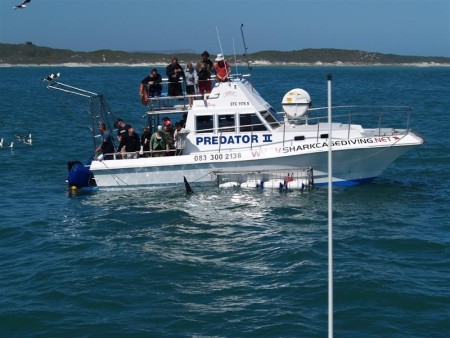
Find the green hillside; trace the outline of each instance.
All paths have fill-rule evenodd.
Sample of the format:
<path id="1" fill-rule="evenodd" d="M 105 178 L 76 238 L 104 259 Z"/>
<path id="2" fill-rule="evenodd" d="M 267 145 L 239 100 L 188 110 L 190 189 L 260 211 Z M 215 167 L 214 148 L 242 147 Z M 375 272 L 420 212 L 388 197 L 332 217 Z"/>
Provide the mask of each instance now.
<path id="1" fill-rule="evenodd" d="M 126 64 L 162 64 L 169 63 L 174 54 L 143 52 L 129 52 L 106 50 L 101 50 L 90 52 L 80 52 L 64 49 L 56 49 L 37 46 L 29 42 L 24 44 L 0 44 L 0 65 L 5 64 L 17 65 L 34 64 L 40 65 L 72 63 L 89 64 L 111 64 L 115 63 Z M 335 64 L 339 63 L 363 65 L 378 64 L 401 64 L 424 63 L 450 64 L 450 58 L 440 57 L 403 56 L 399 55 L 375 53 L 356 50 L 328 49 L 304 49 L 289 52 L 277 51 L 264 51 L 248 54 L 248 59 L 257 63 L 295 64 L 299 63 L 314 64 L 320 62 L 327 64 Z M 199 59 L 199 54 L 191 53 L 178 53 L 176 55 L 182 63 Z M 241 55 L 236 55 L 237 63 L 245 63 L 245 58 Z M 227 58 L 234 61 L 234 55 Z"/>

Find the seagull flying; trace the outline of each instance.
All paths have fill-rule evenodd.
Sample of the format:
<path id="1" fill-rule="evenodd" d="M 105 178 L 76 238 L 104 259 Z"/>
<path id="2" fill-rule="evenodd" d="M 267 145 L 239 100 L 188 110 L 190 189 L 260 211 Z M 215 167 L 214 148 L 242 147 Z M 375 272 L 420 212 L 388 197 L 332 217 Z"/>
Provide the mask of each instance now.
<path id="1" fill-rule="evenodd" d="M 51 81 L 55 80 L 59 77 L 60 77 L 61 74 L 59 72 L 57 73 L 53 73 L 49 75 L 45 78 L 44 77 L 43 81 Z"/>
<path id="2" fill-rule="evenodd" d="M 32 0 L 24 0 L 21 4 L 17 5 L 14 7 L 12 8 L 17 9 L 23 9 L 27 6 L 25 5 L 31 1 Z"/>

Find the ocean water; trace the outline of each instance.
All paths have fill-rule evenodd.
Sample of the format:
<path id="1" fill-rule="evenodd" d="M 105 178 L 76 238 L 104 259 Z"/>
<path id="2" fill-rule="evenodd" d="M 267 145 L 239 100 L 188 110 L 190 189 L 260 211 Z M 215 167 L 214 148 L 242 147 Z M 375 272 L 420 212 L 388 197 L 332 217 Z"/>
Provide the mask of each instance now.
<path id="1" fill-rule="evenodd" d="M 0 148 L 0 294 L 0 332 L 3 337 L 326 337 L 327 330 L 327 188 L 317 188 L 307 192 L 294 192 L 200 189 L 188 197 L 183 190 L 107 192 L 70 194 L 65 183 L 67 160 L 86 160 L 92 154 L 92 140 L 76 119 L 45 87 L 41 78 L 60 70 L 63 82 L 104 94 L 113 112 L 139 129 L 144 123 L 138 92 L 139 83 L 149 70 L 142 67 L 0 67 L 0 135 L 6 142 L 15 141 L 15 134 L 33 134 L 33 145 L 16 143 L 14 149 Z M 326 105 L 326 74 L 333 74 L 333 104 L 408 105 L 413 106 L 412 127 L 426 137 L 427 143 L 397 160 L 373 183 L 334 190 L 334 332 L 336 337 L 448 337 L 450 312 L 450 181 L 448 119 L 450 106 L 449 67 L 254 67 L 252 81 L 259 92 L 279 111 L 284 93 L 298 86 L 310 92 L 314 106 Z"/>

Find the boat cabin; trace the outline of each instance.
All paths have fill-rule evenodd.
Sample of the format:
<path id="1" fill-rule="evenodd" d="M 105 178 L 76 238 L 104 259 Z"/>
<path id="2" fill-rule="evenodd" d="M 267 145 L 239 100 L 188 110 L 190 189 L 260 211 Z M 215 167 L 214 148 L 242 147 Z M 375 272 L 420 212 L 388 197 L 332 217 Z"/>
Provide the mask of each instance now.
<path id="1" fill-rule="evenodd" d="M 169 118 L 173 124 L 178 121 L 182 121 L 187 134 L 183 154 L 188 154 L 192 152 L 233 149 L 240 148 L 250 148 L 272 140 L 272 133 L 282 125 L 275 117 L 276 111 L 265 101 L 247 80 L 242 77 L 234 77 L 230 81 L 217 83 L 212 88 L 211 93 L 203 95 L 194 95 L 192 107 L 187 105 L 189 95 L 181 97 L 170 97 L 166 96 L 149 98 L 149 109 L 146 113 L 148 118 L 148 125 L 152 132 L 156 132 L 159 126 L 161 126 L 165 117 Z"/>

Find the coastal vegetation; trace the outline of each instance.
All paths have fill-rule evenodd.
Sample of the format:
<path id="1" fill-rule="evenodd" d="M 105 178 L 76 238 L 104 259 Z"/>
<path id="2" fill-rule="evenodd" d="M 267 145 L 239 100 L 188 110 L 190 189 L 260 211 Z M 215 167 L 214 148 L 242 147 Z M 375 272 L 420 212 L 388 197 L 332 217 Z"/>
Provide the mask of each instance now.
<path id="1" fill-rule="evenodd" d="M 30 64 L 37 65 L 66 64 L 123 64 L 127 65 L 138 64 L 168 64 L 173 56 L 177 56 L 182 62 L 199 59 L 199 53 L 188 53 L 182 52 L 178 53 L 142 52 L 131 52 L 107 50 L 100 50 L 88 52 L 73 51 L 68 49 L 58 49 L 34 45 L 31 41 L 21 44 L 0 44 L 0 65 L 26 65 Z M 246 58 L 254 64 L 343 64 L 361 65 L 390 64 L 396 65 L 405 64 L 423 64 L 450 65 L 450 58 L 446 57 L 420 56 L 406 56 L 363 51 L 359 50 L 329 49 L 308 49 L 288 51 L 264 51 L 248 54 Z M 246 63 L 245 55 L 238 55 L 227 55 L 228 59 L 241 63 Z"/>

